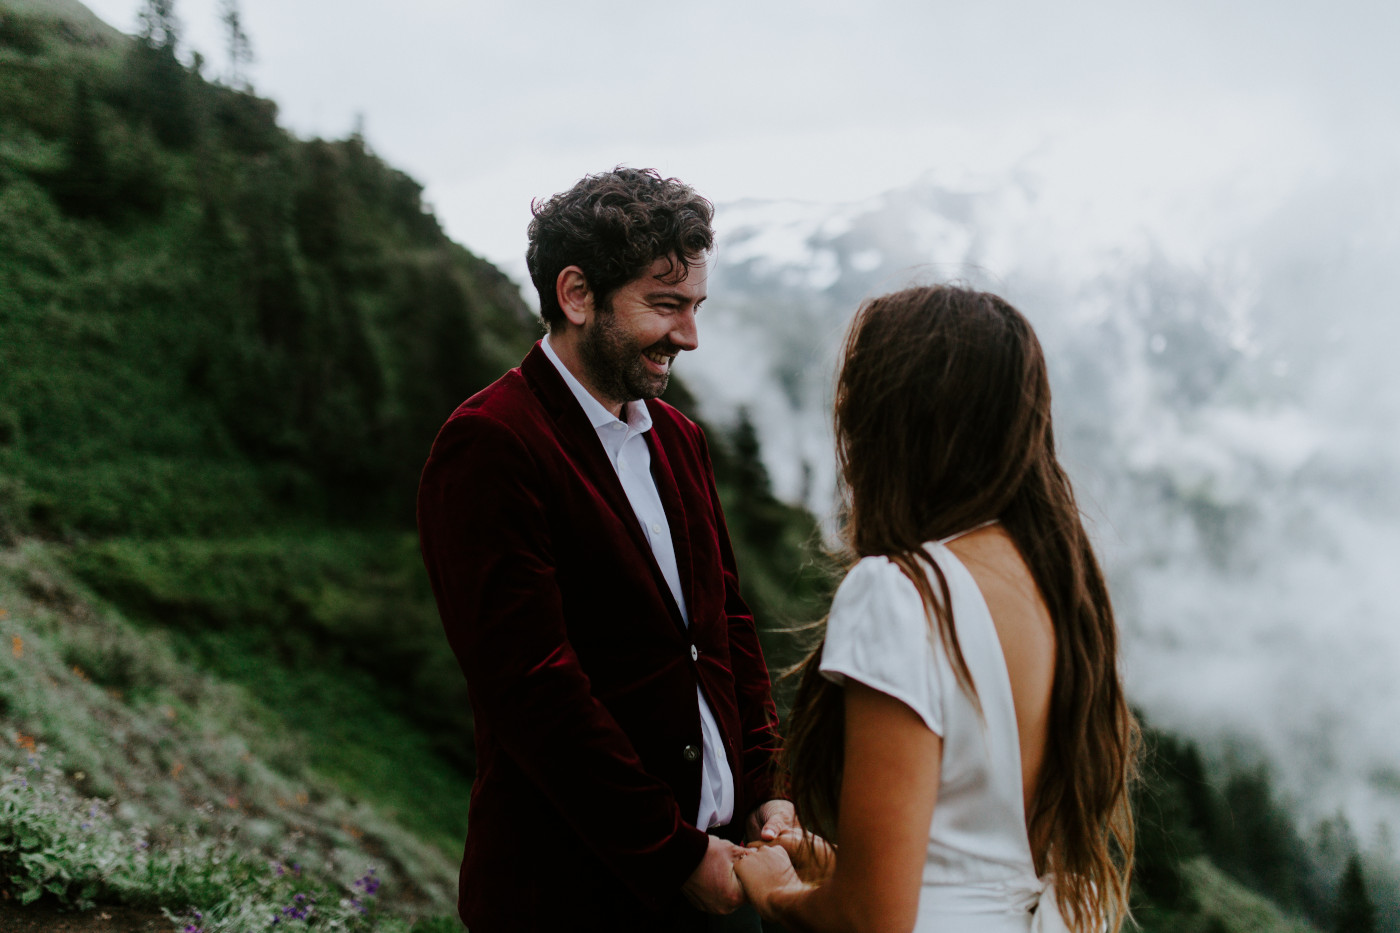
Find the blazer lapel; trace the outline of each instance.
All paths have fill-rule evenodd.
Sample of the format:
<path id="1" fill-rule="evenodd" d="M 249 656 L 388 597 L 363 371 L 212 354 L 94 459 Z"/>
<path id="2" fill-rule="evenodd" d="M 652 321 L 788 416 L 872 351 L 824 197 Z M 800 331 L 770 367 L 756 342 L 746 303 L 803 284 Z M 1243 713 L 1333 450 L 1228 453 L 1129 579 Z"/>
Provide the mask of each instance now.
<path id="1" fill-rule="evenodd" d="M 660 420 L 653 414 L 653 428 L 645 435 L 651 451 L 651 471 L 667 518 L 682 589 L 682 593 L 693 622 L 697 614 L 693 592 L 693 560 L 689 522 L 670 461 L 660 440 Z"/>
<path id="2" fill-rule="evenodd" d="M 651 569 L 655 585 L 667 606 L 673 622 L 683 631 L 685 623 L 629 499 L 597 433 L 569 388 L 537 342 L 521 365 L 521 371 L 554 421 L 562 444 L 570 451 L 582 474 L 598 491 L 605 502 L 627 529 L 634 544 Z M 683 573 L 683 591 L 689 598 L 688 579 L 689 563 L 687 559 Z M 670 517 L 671 508 L 663 493 L 663 505 Z M 672 522 L 673 539 L 676 527 Z"/>

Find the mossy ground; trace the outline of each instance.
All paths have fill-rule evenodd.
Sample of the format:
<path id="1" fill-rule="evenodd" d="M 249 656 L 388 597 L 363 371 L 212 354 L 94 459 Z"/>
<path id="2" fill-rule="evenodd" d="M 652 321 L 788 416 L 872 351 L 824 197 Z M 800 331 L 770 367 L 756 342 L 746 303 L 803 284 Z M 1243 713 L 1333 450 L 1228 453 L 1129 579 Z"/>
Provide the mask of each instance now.
<path id="1" fill-rule="evenodd" d="M 226 677 L 194 661 L 197 655 L 181 643 L 186 636 L 133 623 L 71 576 L 49 546 L 31 544 L 0 553 L 0 624 L 6 650 L 0 661 L 0 758 L 33 795 L 16 799 L 14 818 L 45 837 L 54 873 L 40 897 L 69 907 L 111 898 L 152 907 L 216 909 L 230 882 L 243 889 L 279 865 L 298 865 L 308 884 L 339 892 L 372 867 L 382 879 L 385 916 L 452 916 L 455 887 L 456 846 L 468 782 L 435 759 L 410 722 L 375 707 L 373 684 L 338 681 L 329 673 L 288 691 L 299 672 L 245 656 L 235 643 L 223 642 L 222 663 L 245 678 Z M 102 683 L 73 658 L 102 644 L 116 660 L 98 675 L 122 687 Z M 171 858 L 170 878 L 158 884 L 133 858 L 145 849 Z M 91 888 L 78 871 L 94 851 L 109 851 Z M 363 729 L 340 728 L 329 711 L 340 712 Z M 427 832 L 426 819 L 448 822 Z"/>

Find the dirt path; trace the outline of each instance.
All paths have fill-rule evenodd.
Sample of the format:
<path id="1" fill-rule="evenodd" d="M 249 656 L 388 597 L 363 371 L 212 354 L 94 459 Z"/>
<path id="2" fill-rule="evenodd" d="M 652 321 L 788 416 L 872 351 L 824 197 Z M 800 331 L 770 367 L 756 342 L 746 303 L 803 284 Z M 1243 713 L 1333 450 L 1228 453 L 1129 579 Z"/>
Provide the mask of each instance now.
<path id="1" fill-rule="evenodd" d="M 177 928 L 158 911 L 120 906 L 100 906 L 82 913 L 62 912 L 48 905 L 18 906 L 12 901 L 0 901 L 0 933 L 173 933 Z"/>

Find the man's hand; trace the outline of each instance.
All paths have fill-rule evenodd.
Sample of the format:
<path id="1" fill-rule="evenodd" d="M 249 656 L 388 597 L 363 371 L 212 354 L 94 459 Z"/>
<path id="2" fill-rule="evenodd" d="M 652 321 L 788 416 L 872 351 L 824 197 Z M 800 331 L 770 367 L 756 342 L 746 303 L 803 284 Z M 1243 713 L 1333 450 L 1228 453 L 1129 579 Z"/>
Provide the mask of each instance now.
<path id="1" fill-rule="evenodd" d="M 779 921 L 778 911 L 785 900 L 790 903 L 793 898 L 800 898 L 811 888 L 802 882 L 783 847 L 776 845 L 765 845 L 757 848 L 751 848 L 749 856 L 736 864 L 736 872 L 740 879 L 745 893 L 760 915 L 767 920 Z"/>
<path id="2" fill-rule="evenodd" d="M 746 826 L 746 841 L 775 842 L 785 831 L 797 831 L 799 827 L 795 812 L 795 808 L 791 801 L 776 799 L 762 804 L 749 815 Z"/>
<path id="3" fill-rule="evenodd" d="M 689 901 L 698 909 L 711 914 L 730 914 L 745 902 L 745 896 L 734 870 L 734 863 L 747 854 L 745 849 L 712 835 L 705 856 L 684 884 L 682 890 Z"/>

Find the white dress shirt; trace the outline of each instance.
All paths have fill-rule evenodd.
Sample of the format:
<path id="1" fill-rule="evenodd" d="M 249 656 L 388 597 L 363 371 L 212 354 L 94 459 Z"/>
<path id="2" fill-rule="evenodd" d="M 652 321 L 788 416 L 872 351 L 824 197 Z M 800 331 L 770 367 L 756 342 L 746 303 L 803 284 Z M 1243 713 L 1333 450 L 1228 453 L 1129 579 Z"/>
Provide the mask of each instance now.
<path id="1" fill-rule="evenodd" d="M 650 450 L 643 435 L 653 427 L 650 414 L 644 402 L 631 400 L 624 405 L 625 422 L 616 417 L 594 398 L 560 360 L 546 336 L 542 341 L 542 349 L 575 396 L 595 430 L 615 470 L 632 508 L 645 533 L 653 554 L 687 626 L 691 623 L 680 583 L 678 567 L 668 521 L 652 474 Z M 734 816 L 734 782 L 721 735 L 710 707 L 697 685 L 702 734 L 702 782 L 697 827 L 707 829 L 729 823 Z"/>

